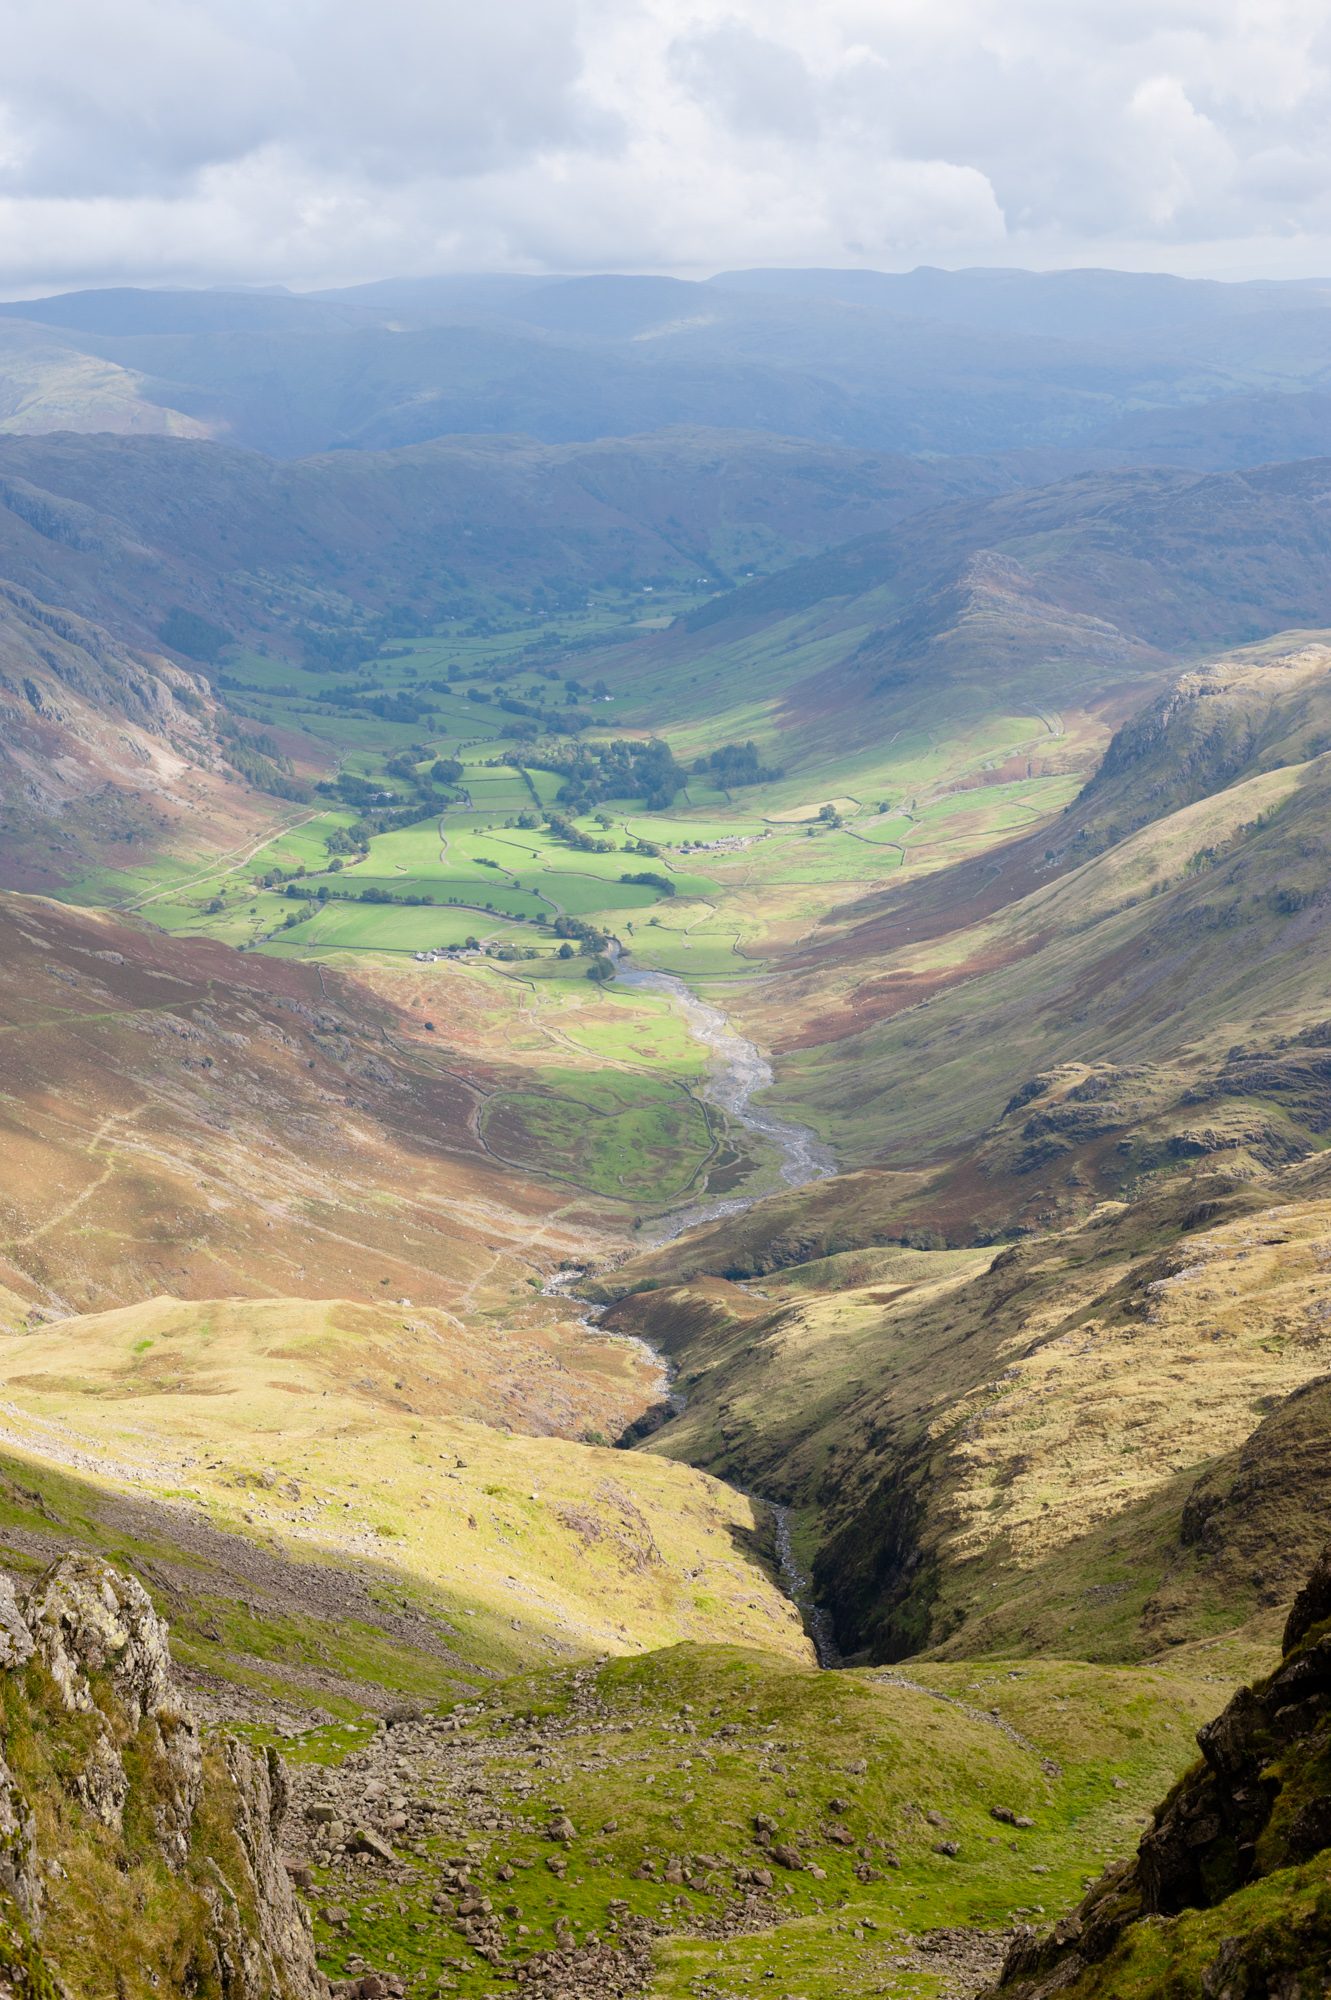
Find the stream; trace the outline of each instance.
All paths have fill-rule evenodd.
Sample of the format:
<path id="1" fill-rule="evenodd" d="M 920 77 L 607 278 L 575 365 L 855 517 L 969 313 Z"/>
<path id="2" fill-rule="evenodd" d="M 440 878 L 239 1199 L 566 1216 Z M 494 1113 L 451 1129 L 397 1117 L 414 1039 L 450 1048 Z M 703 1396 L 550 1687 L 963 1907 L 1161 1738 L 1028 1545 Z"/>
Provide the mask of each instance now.
<path id="1" fill-rule="evenodd" d="M 613 949 L 617 984 L 667 996 L 682 1014 L 693 1036 L 709 1053 L 708 1073 L 700 1095 L 729 1121 L 767 1140 L 778 1151 L 780 1179 L 786 1187 L 796 1188 L 836 1172 L 834 1156 L 809 1128 L 752 1105 L 753 1096 L 773 1084 L 773 1068 L 752 1041 L 743 1036 L 721 1009 L 699 998 L 678 976 L 631 965 L 621 947 Z M 827 1613 L 810 1600 L 810 1580 L 796 1562 L 792 1544 L 790 1507 L 747 1491 L 746 1496 L 771 1509 L 779 1570 L 784 1589 L 801 1613 L 820 1665 L 832 1668 L 841 1662 Z M 700 1225 L 745 1211 L 759 1197 L 744 1196 L 678 1208 L 639 1238 L 644 1245 L 659 1246 Z M 686 1407 L 686 1395 L 674 1383 L 673 1363 L 647 1342 L 635 1336 L 631 1342 L 659 1369 L 662 1396 L 674 1416 Z M 568 1271 L 549 1281 L 544 1289 L 568 1295 L 586 1273 Z M 606 1309 L 581 1302 L 584 1324 L 594 1328 Z"/>
<path id="2" fill-rule="evenodd" d="M 791 1189 L 836 1172 L 834 1156 L 809 1128 L 752 1105 L 753 1095 L 772 1086 L 773 1068 L 752 1041 L 742 1035 L 721 1009 L 701 999 L 677 976 L 631 965 L 622 953 L 617 956 L 617 984 L 630 988 L 663 994 L 674 1003 L 695 1038 L 710 1053 L 709 1071 L 701 1096 L 730 1121 L 770 1141 L 779 1153 L 781 1181 Z M 701 1224 L 745 1211 L 757 1197 L 749 1196 L 691 1206 L 676 1211 L 644 1235 L 644 1241 L 658 1246 Z"/>

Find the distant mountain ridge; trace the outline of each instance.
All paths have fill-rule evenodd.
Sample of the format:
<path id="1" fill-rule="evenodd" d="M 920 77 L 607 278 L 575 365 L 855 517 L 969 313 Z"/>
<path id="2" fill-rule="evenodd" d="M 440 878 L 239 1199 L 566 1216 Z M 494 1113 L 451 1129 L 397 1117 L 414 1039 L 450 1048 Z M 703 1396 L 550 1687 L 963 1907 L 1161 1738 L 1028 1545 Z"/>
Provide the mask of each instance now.
<path id="1" fill-rule="evenodd" d="M 702 282 L 641 274 L 538 277 L 483 275 L 393 280 L 318 294 L 112 289 L 0 304 L 0 431 L 63 428 L 202 432 L 289 458 L 334 447 L 372 450 L 450 434 L 523 430 L 549 443 L 645 432 L 683 423 L 772 432 L 866 449 L 955 454 L 1035 448 L 1133 450 L 1132 424 L 1195 410 L 1223 453 L 1234 428 L 1249 435 L 1253 417 L 1227 417 L 1229 403 L 1323 391 L 1331 377 L 1326 336 L 1331 284 L 1218 284 L 1143 273 L 918 270 L 910 272 L 732 271 Z M 1274 410 L 1266 421 L 1290 444 L 1290 425 Z"/>
<path id="2" fill-rule="evenodd" d="M 870 523 L 879 528 L 962 493 L 1001 490 L 1011 475 L 991 464 L 928 465 L 890 454 L 853 452 L 766 436 L 691 428 L 641 439 L 546 447 L 521 436 L 446 439 L 389 453 L 346 453 L 282 465 L 257 453 L 197 441 L 79 436 L 0 439 L 0 576 L 140 637 L 155 636 L 162 616 L 175 604 L 209 615 L 239 636 L 280 632 L 297 617 L 355 616 L 382 609 L 437 622 L 451 600 L 497 588 L 530 599 L 617 579 L 627 584 L 710 575 L 718 584 L 747 567 L 772 568 Z"/>

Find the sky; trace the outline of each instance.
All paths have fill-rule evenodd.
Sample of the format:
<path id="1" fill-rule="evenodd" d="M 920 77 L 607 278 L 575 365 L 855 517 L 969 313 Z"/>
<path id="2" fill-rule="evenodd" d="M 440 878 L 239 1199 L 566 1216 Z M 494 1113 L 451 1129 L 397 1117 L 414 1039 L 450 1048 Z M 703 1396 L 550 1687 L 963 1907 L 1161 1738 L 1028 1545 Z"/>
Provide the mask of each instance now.
<path id="1" fill-rule="evenodd" d="M 1331 7 L 1326 0 L 489 0 L 47 0 L 0 0 L 0 290 L 13 297 L 89 283 L 287 283 L 300 288 L 446 271 L 640 270 L 695 276 L 735 266 L 1102 265 L 1229 277 L 1331 275 Z"/>

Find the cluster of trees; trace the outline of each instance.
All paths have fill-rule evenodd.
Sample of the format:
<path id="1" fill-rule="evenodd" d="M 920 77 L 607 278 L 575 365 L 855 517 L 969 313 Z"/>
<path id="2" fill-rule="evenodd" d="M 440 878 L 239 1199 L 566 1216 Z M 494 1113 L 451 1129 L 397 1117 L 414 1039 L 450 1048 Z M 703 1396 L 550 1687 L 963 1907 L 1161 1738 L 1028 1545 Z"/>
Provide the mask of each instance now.
<path id="1" fill-rule="evenodd" d="M 350 855 L 362 856 L 368 851 L 371 829 L 363 822 L 358 822 L 347 828 L 334 828 L 325 837 L 324 843 L 326 851 L 330 856 L 339 857 Z"/>
<path id="2" fill-rule="evenodd" d="M 577 851 L 593 853 L 608 853 L 616 851 L 616 843 L 606 838 L 593 836 L 581 830 L 566 815 L 552 811 L 547 818 L 547 824 L 551 833 Z"/>
<path id="3" fill-rule="evenodd" d="M 247 730 L 225 714 L 219 714 L 216 727 L 226 762 L 248 783 L 275 796 L 297 802 L 306 802 L 310 797 L 310 786 L 294 775 L 291 763 L 271 736 L 261 731 Z"/>
<path id="4" fill-rule="evenodd" d="M 224 648 L 236 642 L 233 634 L 207 617 L 177 605 L 169 611 L 159 626 L 158 635 L 164 647 L 206 665 L 215 664 Z"/>
<path id="5" fill-rule="evenodd" d="M 335 672 L 348 672 L 371 659 L 402 657 L 403 648 L 391 646 L 391 641 L 406 636 L 422 636 L 431 632 L 440 619 L 440 607 L 415 609 L 399 605 L 391 612 L 364 619 L 358 626 L 339 625 L 332 628 L 320 628 L 303 623 L 295 632 L 306 666 L 319 666 Z"/>
<path id="6" fill-rule="evenodd" d="M 648 886 L 656 890 L 665 897 L 673 897 L 676 893 L 676 884 L 670 877 L 655 871 L 646 870 L 621 874 L 619 880 L 624 884 Z"/>
<path id="7" fill-rule="evenodd" d="M 457 895 L 442 897 L 424 893 L 400 893 L 375 884 L 361 889 L 337 886 L 321 881 L 315 886 L 306 880 L 284 877 L 280 871 L 271 871 L 270 876 L 255 879 L 255 887 L 278 887 L 285 881 L 284 895 L 291 900 L 322 903 L 330 901 L 353 902 L 371 905 L 391 905 L 407 907 L 471 906 L 474 899 Z M 493 903 L 487 902 L 479 906 L 498 914 Z"/>
<path id="8" fill-rule="evenodd" d="M 609 943 L 607 935 L 583 919 L 567 915 L 561 915 L 555 919 L 552 928 L 555 935 L 566 941 L 568 948 L 560 951 L 560 957 L 572 957 L 576 955 L 571 940 L 576 941 L 581 955 L 590 956 L 606 953 Z"/>
<path id="9" fill-rule="evenodd" d="M 420 692 L 400 690 L 321 688 L 317 697 L 320 702 L 342 710 L 367 714 L 387 722 L 413 724 L 431 719 L 437 713 L 434 707 Z"/>
<path id="10" fill-rule="evenodd" d="M 562 778 L 559 800 L 578 812 L 605 799 L 619 798 L 640 800 L 648 810 L 667 810 L 686 783 L 686 775 L 663 740 L 616 739 L 603 744 L 560 746 L 529 757 L 527 761 L 537 768 L 549 770 Z"/>
<path id="11" fill-rule="evenodd" d="M 403 751 L 389 758 L 385 767 L 388 774 L 424 793 L 434 786 L 448 787 L 456 784 L 462 779 L 464 766 L 454 758 L 436 758 L 423 773 L 418 766 L 424 760 L 413 751 Z"/>
<path id="12" fill-rule="evenodd" d="M 396 796 L 381 784 L 356 773 L 340 772 L 334 779 L 318 781 L 315 787 L 316 792 L 323 796 L 337 799 L 357 810 L 364 810 L 382 805 L 392 805 Z"/>
<path id="13" fill-rule="evenodd" d="M 756 745 L 751 739 L 742 744 L 728 743 L 697 760 L 693 768 L 695 774 L 727 789 L 773 781 L 781 776 L 780 770 L 762 765 Z"/>

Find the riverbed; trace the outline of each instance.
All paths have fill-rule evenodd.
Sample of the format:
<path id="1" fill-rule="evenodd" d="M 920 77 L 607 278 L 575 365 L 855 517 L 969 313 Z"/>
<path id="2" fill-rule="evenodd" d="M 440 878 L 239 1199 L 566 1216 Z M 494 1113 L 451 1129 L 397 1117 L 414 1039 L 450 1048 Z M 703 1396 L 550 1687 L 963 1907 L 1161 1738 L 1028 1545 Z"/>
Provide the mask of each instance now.
<path id="1" fill-rule="evenodd" d="M 752 1103 L 756 1094 L 771 1087 L 774 1080 L 772 1066 L 752 1041 L 743 1035 L 720 1008 L 698 997 L 679 976 L 632 965 L 626 953 L 617 957 L 617 983 L 629 988 L 659 993 L 669 998 L 684 1018 L 693 1036 L 708 1052 L 708 1072 L 700 1095 L 729 1121 L 767 1140 L 777 1150 L 781 1183 L 793 1189 L 836 1172 L 836 1162 L 830 1150 L 811 1129 Z M 747 1196 L 687 1206 L 643 1228 L 642 1241 L 660 1245 L 703 1223 L 745 1211 L 756 1197 Z"/>
<path id="2" fill-rule="evenodd" d="M 740 1033 L 723 1010 L 701 999 L 678 976 L 632 965 L 622 950 L 615 952 L 617 984 L 665 995 L 679 1009 L 695 1039 L 708 1051 L 708 1068 L 701 1096 L 731 1122 L 766 1139 L 777 1150 L 781 1183 L 791 1189 L 836 1172 L 835 1157 L 811 1129 L 753 1104 L 753 1097 L 773 1084 L 773 1068 L 754 1043 Z M 828 1668 L 841 1663 L 827 1614 L 811 1600 L 810 1581 L 798 1565 L 792 1548 L 790 1507 L 752 1493 L 747 1497 L 770 1509 L 774 1518 L 776 1552 L 782 1583 L 803 1616 L 820 1665 Z M 704 1223 L 747 1210 L 757 1197 L 751 1195 L 681 1207 L 640 1232 L 640 1244 L 659 1246 Z M 672 1364 L 646 1341 L 630 1337 L 660 1370 L 663 1398 L 675 1415 L 685 1408 L 685 1396 L 674 1381 Z M 545 1289 L 569 1292 L 581 1274 L 569 1273 L 551 1281 Z M 584 1306 L 584 1324 L 594 1329 L 605 1308 Z"/>

